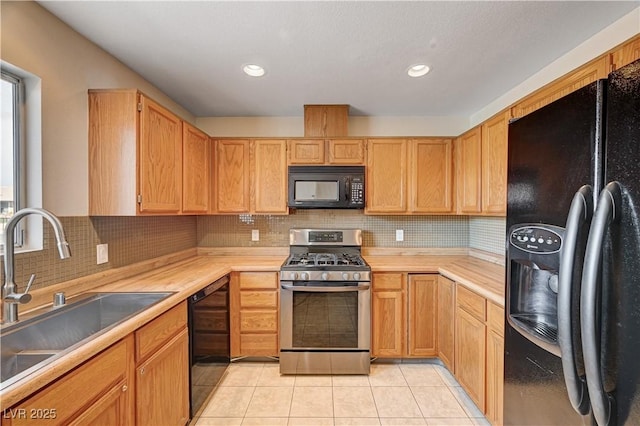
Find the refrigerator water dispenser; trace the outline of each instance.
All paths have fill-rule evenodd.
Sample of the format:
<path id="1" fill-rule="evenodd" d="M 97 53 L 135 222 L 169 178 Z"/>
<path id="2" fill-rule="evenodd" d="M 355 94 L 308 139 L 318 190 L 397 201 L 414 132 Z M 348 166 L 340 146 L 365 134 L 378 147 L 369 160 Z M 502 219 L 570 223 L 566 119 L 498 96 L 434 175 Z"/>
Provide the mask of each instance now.
<path id="1" fill-rule="evenodd" d="M 557 298 L 558 286 L 558 273 L 564 228 L 551 225 L 537 224 L 519 224 L 510 227 L 507 248 L 507 272 L 509 291 L 507 303 L 507 320 L 516 330 L 536 345 L 560 357 L 558 342 Z"/>

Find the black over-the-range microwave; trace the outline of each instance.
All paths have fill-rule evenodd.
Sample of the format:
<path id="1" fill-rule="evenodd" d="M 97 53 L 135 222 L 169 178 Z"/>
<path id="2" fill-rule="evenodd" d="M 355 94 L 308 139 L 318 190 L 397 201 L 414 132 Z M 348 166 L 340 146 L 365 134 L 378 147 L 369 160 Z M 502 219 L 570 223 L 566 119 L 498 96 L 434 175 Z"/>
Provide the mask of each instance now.
<path id="1" fill-rule="evenodd" d="M 341 209 L 363 209 L 365 205 L 365 166 L 288 166 L 288 206 L 292 208 L 318 208 Z"/>

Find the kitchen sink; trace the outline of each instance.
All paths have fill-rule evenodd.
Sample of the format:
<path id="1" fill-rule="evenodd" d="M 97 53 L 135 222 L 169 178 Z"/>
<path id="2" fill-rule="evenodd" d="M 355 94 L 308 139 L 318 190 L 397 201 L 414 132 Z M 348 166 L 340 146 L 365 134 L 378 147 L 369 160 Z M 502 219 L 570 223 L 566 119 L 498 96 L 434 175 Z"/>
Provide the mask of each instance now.
<path id="1" fill-rule="evenodd" d="M 50 308 L 45 312 L 28 319 L 2 327 L 0 334 L 1 357 L 0 364 L 1 381 L 0 390 L 19 380 L 27 375 L 75 349 L 134 315 L 170 296 L 173 292 L 117 292 L 113 293 L 87 293 L 72 300 L 66 305 L 54 309 Z"/>

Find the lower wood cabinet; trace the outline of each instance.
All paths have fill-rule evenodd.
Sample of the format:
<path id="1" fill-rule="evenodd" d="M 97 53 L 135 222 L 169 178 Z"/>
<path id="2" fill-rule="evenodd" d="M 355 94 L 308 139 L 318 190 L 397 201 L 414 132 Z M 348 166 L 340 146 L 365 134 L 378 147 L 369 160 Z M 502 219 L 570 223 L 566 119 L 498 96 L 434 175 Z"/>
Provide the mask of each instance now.
<path id="1" fill-rule="evenodd" d="M 438 357 L 448 368 L 451 372 L 454 372 L 455 362 L 455 289 L 456 287 L 455 282 L 443 276 L 438 276 L 438 288 L 437 295 L 438 299 L 437 306 L 438 325 L 437 338 Z"/>
<path id="2" fill-rule="evenodd" d="M 189 419 L 189 348 L 187 324 L 187 309 L 186 302 L 181 303 L 136 331 L 136 425 L 159 425 L 157 424 L 176 425 L 185 425 Z"/>
<path id="3" fill-rule="evenodd" d="M 437 314 L 436 310 L 437 296 L 437 274 L 421 274 L 389 273 L 382 272 L 373 274 L 372 290 L 372 355 L 380 358 L 425 357 L 437 356 L 437 342 L 436 333 Z"/>
<path id="4" fill-rule="evenodd" d="M 479 320 L 459 306 L 456 308 L 456 342 L 455 375 L 458 381 L 464 388 L 469 396 L 476 404 L 481 411 L 484 411 L 485 393 L 485 358 L 486 348 L 485 333 L 486 327 L 483 320 Z"/>
<path id="5" fill-rule="evenodd" d="M 504 357 L 504 308 L 488 302 L 488 321 L 486 367 L 486 406 L 485 415 L 490 422 L 495 425 L 502 425 L 503 421 Z"/>
<path id="6" fill-rule="evenodd" d="M 230 289 L 231 357 L 249 356 L 278 356 L 279 352 L 279 282 L 277 272 L 232 272 L 231 277 Z"/>
<path id="7" fill-rule="evenodd" d="M 98 425 L 133 424 L 133 353 L 134 341 L 133 336 L 129 336 L 92 358 L 20 403 L 9 409 L 3 408 L 2 425 L 85 424 Z"/>
<path id="8" fill-rule="evenodd" d="M 185 425 L 189 420 L 189 356 L 186 300 L 150 322 L 8 410 L 3 408 L 2 425 L 102 425 L 106 426 L 121 425 Z"/>

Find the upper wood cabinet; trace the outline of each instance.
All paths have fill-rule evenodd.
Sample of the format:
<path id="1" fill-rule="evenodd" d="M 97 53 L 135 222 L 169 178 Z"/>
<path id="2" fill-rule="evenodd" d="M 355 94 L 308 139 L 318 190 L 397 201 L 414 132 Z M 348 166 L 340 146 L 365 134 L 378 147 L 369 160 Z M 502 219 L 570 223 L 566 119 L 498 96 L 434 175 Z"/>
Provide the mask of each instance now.
<path id="1" fill-rule="evenodd" d="M 253 141 L 252 160 L 252 165 L 251 170 L 253 171 L 252 188 L 253 199 L 252 208 L 252 212 L 259 213 L 277 213 L 284 214 L 288 213 L 287 200 L 287 171 L 286 142 L 283 140 L 257 140 Z"/>
<path id="2" fill-rule="evenodd" d="M 618 69 L 635 61 L 640 59 L 640 36 L 636 36 L 613 51 L 611 55 L 612 69 L 614 70 Z"/>
<path id="3" fill-rule="evenodd" d="M 324 138 L 329 137 L 344 137 L 348 135 L 348 117 L 349 105 L 304 105 L 304 136 L 313 138 L 318 137 Z"/>
<path id="4" fill-rule="evenodd" d="M 409 142 L 411 155 L 409 169 L 410 173 L 409 188 L 409 212 L 416 213 L 451 213 L 453 209 L 453 142 L 449 139 L 417 139 Z"/>
<path id="5" fill-rule="evenodd" d="M 399 139 L 368 139 L 367 144 L 367 205 L 364 213 L 373 214 L 418 214 L 451 213 L 453 209 L 453 148 L 451 139 L 424 138 L 411 140 Z"/>
<path id="6" fill-rule="evenodd" d="M 285 140 L 218 139 L 215 143 L 216 148 L 213 160 L 215 167 L 214 189 L 211 196 L 215 201 L 215 213 L 226 214 L 248 213 L 271 214 L 287 214 L 287 145 Z"/>
<path id="7" fill-rule="evenodd" d="M 564 96 L 601 78 L 606 78 L 609 72 L 611 62 L 610 55 L 604 55 L 582 66 L 527 96 L 518 102 L 511 110 L 512 117 L 522 117 Z"/>
<path id="8" fill-rule="evenodd" d="M 157 214 L 204 213 L 208 210 L 209 158 L 207 151 L 210 143 L 207 135 L 186 123 L 161 105 L 134 89 L 126 90 L 89 90 L 89 215 L 132 216 L 142 214 Z"/>
<path id="9" fill-rule="evenodd" d="M 288 140 L 288 160 L 289 164 L 323 164 L 325 161 L 325 139 L 302 139 L 300 140 Z"/>
<path id="10" fill-rule="evenodd" d="M 463 214 L 480 213 L 482 208 L 482 151 L 481 126 L 477 126 L 456 139 L 455 143 L 457 203 L 457 212 Z"/>
<path id="11" fill-rule="evenodd" d="M 140 212 L 147 212 L 151 213 L 164 212 L 178 213 L 181 209 L 182 169 L 182 123 L 180 119 L 168 110 L 152 100 L 144 96 L 140 96 L 141 105 L 140 126 L 140 157 L 139 161 L 140 177 Z"/>
<path id="12" fill-rule="evenodd" d="M 359 165 L 364 164 L 365 153 L 364 142 L 362 139 L 297 139 L 288 141 L 288 164 L 306 164 L 310 165 L 317 164 L 344 165 Z"/>
<path id="13" fill-rule="evenodd" d="M 498 215 L 502 216 L 506 215 L 507 179 L 508 131 L 508 127 L 510 116 L 510 112 L 506 111 L 497 115 L 482 124 L 482 212 L 491 215 Z"/>
<path id="14" fill-rule="evenodd" d="M 403 139 L 368 139 L 367 144 L 367 159 L 366 202 L 365 213 L 380 213 L 384 214 L 395 213 L 405 213 L 407 209 L 407 141 Z"/>
<path id="15" fill-rule="evenodd" d="M 211 158 L 209 137 L 203 132 L 187 123 L 183 123 L 183 200 L 182 209 L 183 213 L 207 213 L 209 210 L 210 186 L 211 178 L 210 168 Z"/>
<path id="16" fill-rule="evenodd" d="M 250 211 L 250 141 L 245 139 L 222 139 L 215 142 L 216 147 L 215 162 L 215 176 L 214 180 L 216 201 L 216 212 L 221 213 L 245 213 Z"/>

